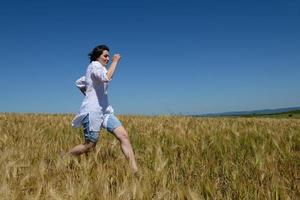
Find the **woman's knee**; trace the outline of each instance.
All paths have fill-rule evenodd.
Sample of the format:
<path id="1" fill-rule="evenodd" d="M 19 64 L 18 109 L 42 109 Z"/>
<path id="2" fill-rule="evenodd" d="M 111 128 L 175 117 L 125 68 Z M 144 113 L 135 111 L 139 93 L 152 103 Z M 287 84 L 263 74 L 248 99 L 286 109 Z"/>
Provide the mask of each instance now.
<path id="1" fill-rule="evenodd" d="M 115 133 L 116 136 L 118 140 L 122 141 L 130 139 L 128 138 L 128 134 L 126 130 L 122 127 L 118 128 L 116 128 Z"/>
<path id="2" fill-rule="evenodd" d="M 96 145 L 96 143 L 92 142 L 88 142 L 84 143 L 84 145 L 86 149 L 86 151 L 90 151 L 94 149 Z"/>
<path id="3" fill-rule="evenodd" d="M 119 140 L 124 141 L 125 141 L 129 140 L 127 132 L 124 132 L 119 135 Z"/>

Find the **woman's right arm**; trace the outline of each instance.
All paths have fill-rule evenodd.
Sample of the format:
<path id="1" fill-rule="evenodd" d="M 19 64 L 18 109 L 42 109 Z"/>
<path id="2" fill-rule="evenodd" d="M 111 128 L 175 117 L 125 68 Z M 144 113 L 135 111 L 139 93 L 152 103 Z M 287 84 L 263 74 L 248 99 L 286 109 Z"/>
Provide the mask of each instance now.
<path id="1" fill-rule="evenodd" d="M 110 81 L 115 71 L 117 65 L 121 57 L 120 54 L 115 54 L 112 59 L 112 62 L 107 72 L 107 77 Z"/>

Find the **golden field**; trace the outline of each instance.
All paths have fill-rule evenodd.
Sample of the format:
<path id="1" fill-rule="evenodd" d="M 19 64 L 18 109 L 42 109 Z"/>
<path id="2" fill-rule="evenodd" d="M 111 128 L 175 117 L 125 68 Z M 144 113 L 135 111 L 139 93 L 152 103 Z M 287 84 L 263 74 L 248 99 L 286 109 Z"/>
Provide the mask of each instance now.
<path id="1" fill-rule="evenodd" d="M 74 115 L 22 114 L 15 114 L 1 113 L 0 118 L 0 199 L 76 199 L 80 200 L 99 199 L 216 199 L 300 199 L 300 119 L 244 118 L 198 118 L 178 116 L 118 116 L 129 134 L 136 156 L 140 171 L 137 175 L 133 175 L 116 139 L 106 131 L 102 131 L 100 140 L 95 151 L 77 158 L 60 156 L 61 151 L 67 152 L 71 147 L 82 142 L 82 129 L 74 129 L 69 125 Z"/>

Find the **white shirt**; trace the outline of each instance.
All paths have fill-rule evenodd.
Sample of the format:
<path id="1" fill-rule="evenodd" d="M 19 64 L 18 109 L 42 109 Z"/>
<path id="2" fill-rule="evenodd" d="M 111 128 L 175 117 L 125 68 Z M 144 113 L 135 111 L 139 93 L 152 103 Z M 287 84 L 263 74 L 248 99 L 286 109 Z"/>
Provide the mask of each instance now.
<path id="1" fill-rule="evenodd" d="M 108 85 L 110 80 L 108 80 L 106 68 L 102 66 L 100 62 L 96 61 L 92 61 L 87 68 L 86 75 L 82 77 L 76 81 L 76 85 L 85 95 L 85 97 L 80 108 L 80 110 L 73 120 L 71 125 L 74 127 L 79 127 L 82 123 L 83 118 L 89 113 L 89 127 L 90 131 L 99 131 L 102 124 L 106 127 L 107 119 L 109 114 L 113 113 L 113 108 L 109 105 L 108 98 Z"/>

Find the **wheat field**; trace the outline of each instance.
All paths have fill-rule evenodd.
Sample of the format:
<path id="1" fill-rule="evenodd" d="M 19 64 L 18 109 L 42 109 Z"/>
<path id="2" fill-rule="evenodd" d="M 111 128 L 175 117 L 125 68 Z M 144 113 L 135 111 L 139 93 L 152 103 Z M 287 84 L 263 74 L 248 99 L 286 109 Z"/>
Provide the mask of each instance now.
<path id="1" fill-rule="evenodd" d="M 0 118 L 0 148 L 1 152 L 0 163 L 0 199 L 73 199 L 77 200 L 102 199 L 219 199 L 299 199 L 300 195 L 300 119 L 240 118 L 201 118 L 178 116 L 119 116 L 130 137 L 140 171 L 137 175 L 133 175 L 116 139 L 106 131 L 101 131 L 101 138 L 94 151 L 80 157 L 61 157 L 59 152 L 66 152 L 73 146 L 82 142 L 82 128 L 74 129 L 69 125 L 74 115 L 26 114 L 19 114 L 1 113 Z"/>

